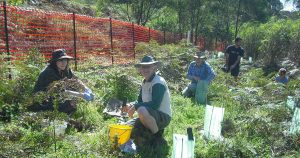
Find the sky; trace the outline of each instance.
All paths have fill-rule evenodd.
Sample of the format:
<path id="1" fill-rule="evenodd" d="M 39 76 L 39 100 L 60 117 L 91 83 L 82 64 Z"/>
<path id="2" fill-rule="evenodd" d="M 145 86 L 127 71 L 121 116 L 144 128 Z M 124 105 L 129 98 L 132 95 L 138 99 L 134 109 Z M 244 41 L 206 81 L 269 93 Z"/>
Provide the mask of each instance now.
<path id="1" fill-rule="evenodd" d="M 286 3 L 285 1 L 287 0 L 280 0 L 283 4 L 284 8 L 282 9 L 285 11 L 290 11 L 295 10 L 295 7 L 293 5 L 291 0 L 289 0 L 291 1 Z"/>

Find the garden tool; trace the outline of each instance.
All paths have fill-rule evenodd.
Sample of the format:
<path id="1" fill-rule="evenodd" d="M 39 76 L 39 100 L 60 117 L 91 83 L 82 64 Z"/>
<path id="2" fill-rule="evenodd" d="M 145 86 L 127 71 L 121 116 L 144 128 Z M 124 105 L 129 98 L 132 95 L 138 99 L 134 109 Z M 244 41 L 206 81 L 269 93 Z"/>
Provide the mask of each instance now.
<path id="1" fill-rule="evenodd" d="M 122 110 L 126 107 L 127 101 L 129 99 L 125 98 L 123 101 L 122 105 L 121 106 L 121 121 L 123 122 L 127 122 L 127 116 L 128 116 L 126 112 L 125 112 Z"/>

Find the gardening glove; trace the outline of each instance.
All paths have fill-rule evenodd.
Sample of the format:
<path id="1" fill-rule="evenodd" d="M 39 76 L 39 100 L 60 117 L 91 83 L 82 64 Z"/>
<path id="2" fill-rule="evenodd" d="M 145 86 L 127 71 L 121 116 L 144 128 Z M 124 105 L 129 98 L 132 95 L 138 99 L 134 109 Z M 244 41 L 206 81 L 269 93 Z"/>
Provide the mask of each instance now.
<path id="1" fill-rule="evenodd" d="M 86 88 L 83 94 L 83 99 L 87 100 L 85 101 L 90 101 L 94 100 L 94 95 L 90 89 L 88 88 Z"/>

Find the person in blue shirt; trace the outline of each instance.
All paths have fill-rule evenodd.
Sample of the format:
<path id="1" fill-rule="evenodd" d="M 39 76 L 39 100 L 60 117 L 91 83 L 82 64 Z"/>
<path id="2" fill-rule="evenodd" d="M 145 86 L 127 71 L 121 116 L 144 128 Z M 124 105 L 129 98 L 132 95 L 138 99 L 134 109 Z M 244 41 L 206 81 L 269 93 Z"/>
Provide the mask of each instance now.
<path id="1" fill-rule="evenodd" d="M 199 103 L 205 104 L 206 100 L 199 101 L 197 96 L 198 92 L 199 94 L 201 93 L 204 95 L 206 95 L 208 90 L 208 86 L 215 77 L 215 73 L 211 66 L 210 65 L 206 60 L 207 59 L 203 52 L 197 52 L 195 56 L 194 54 L 194 61 L 190 63 L 189 68 L 188 66 L 187 78 L 192 81 L 191 82 L 183 91 L 183 96 L 187 97 L 191 97 L 195 96 L 196 102 L 201 102 Z"/>
<path id="2" fill-rule="evenodd" d="M 286 69 L 285 68 L 281 68 L 280 70 L 279 68 L 279 72 L 278 76 L 275 77 L 275 82 L 280 83 L 287 84 L 289 80 L 289 79 L 286 75 Z"/>
<path id="3" fill-rule="evenodd" d="M 47 66 L 46 67 L 39 75 L 38 79 L 35 84 L 34 88 L 33 93 L 43 92 L 47 92 L 47 89 L 53 82 L 66 79 L 75 79 L 76 77 L 73 73 L 69 67 L 69 62 L 72 58 L 73 57 L 67 55 L 65 49 L 57 49 L 52 52 L 52 57 L 48 62 Z M 66 94 L 78 97 L 80 97 L 86 100 L 86 101 L 90 101 L 94 99 L 94 95 L 90 89 L 86 86 L 79 80 L 77 79 L 78 80 L 78 84 L 85 89 L 84 92 L 79 92 L 67 90 L 65 92 Z M 53 104 L 53 98 L 49 98 L 41 103 L 35 103 L 27 108 L 30 110 L 33 111 L 43 111 L 52 110 L 54 109 Z M 66 113 L 70 115 L 76 110 L 76 102 L 73 100 L 67 100 L 64 102 L 59 104 L 58 111 Z"/>

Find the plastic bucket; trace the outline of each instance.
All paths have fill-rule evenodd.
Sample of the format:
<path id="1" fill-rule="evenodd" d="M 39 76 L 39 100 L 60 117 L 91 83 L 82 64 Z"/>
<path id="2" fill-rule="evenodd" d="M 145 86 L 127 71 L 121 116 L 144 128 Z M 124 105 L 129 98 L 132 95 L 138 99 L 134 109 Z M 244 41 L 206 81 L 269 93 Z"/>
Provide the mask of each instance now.
<path id="1" fill-rule="evenodd" d="M 131 132 L 133 127 L 129 125 L 125 125 L 111 124 L 113 125 L 109 125 L 109 136 L 110 140 L 114 145 L 117 141 L 118 145 L 121 145 L 127 142 L 130 138 Z"/>

